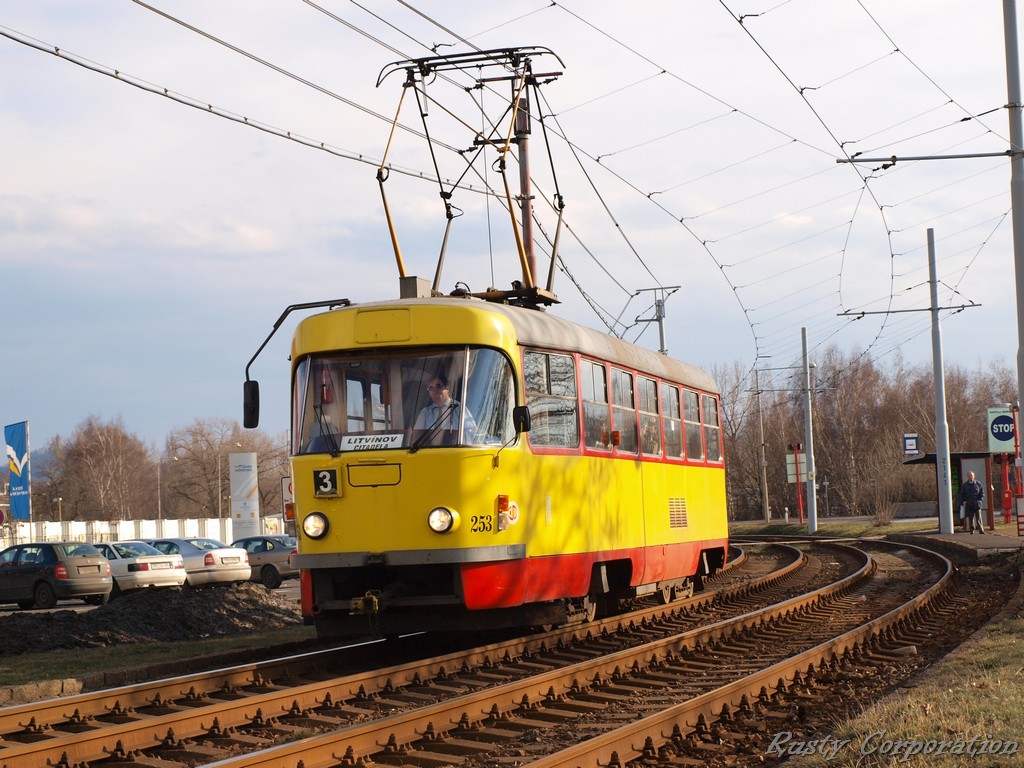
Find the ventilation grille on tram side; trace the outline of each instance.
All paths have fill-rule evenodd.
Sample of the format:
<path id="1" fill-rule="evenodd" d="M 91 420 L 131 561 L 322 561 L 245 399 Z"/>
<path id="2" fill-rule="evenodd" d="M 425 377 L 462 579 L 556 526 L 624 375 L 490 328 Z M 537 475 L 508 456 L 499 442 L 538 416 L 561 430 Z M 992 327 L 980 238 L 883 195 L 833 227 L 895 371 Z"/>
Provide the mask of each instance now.
<path id="1" fill-rule="evenodd" d="M 669 522 L 671 528 L 683 528 L 688 527 L 688 521 L 686 504 L 686 500 L 682 498 L 669 498 Z"/>

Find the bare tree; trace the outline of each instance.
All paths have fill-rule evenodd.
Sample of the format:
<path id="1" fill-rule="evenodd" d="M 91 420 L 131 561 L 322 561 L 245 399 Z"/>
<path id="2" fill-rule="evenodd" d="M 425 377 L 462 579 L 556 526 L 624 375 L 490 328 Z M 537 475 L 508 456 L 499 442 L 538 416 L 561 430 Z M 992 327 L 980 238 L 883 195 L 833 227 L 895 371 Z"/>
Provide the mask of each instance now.
<path id="1" fill-rule="evenodd" d="M 713 366 L 709 371 L 720 387 L 722 404 L 722 424 L 725 449 L 725 461 L 730 515 L 735 519 L 750 519 L 761 515 L 761 448 L 758 430 L 758 415 L 756 394 L 750 385 L 747 373 L 738 362 L 730 366 L 720 365 Z"/>
<path id="2" fill-rule="evenodd" d="M 818 352 L 813 395 L 815 468 L 819 487 L 828 478 L 828 508 L 851 514 L 875 515 L 892 509 L 895 502 L 935 500 L 936 482 L 933 469 L 903 464 L 902 434 L 918 433 L 927 451 L 935 450 L 935 389 L 931 365 L 908 366 L 897 354 L 885 368 L 856 351 L 846 353 L 833 347 Z M 1015 400 L 1015 375 L 1004 363 L 991 361 L 977 370 L 951 365 L 945 371 L 946 406 L 952 451 L 986 451 L 985 416 L 987 407 Z M 775 518 L 783 507 L 796 504 L 796 488 L 787 482 L 784 459 L 788 444 L 802 441 L 804 426 L 802 382 L 787 373 L 763 371 L 761 381 L 769 493 Z M 739 392 L 734 398 L 723 395 L 728 439 L 737 444 L 727 449 L 730 500 L 744 499 L 742 492 L 759 470 L 760 455 L 754 449 L 760 440 L 749 397 L 743 397 L 735 369 L 722 368 L 714 370 L 724 392 Z"/>
<path id="3" fill-rule="evenodd" d="M 54 464 L 48 471 L 51 481 L 60 492 L 63 519 L 92 519 L 113 521 L 147 516 L 153 497 L 155 469 L 141 440 L 127 432 L 119 420 L 103 423 L 96 417 L 89 417 L 76 428 L 70 439 L 54 438 L 50 445 Z"/>
<path id="4" fill-rule="evenodd" d="M 220 418 L 197 419 L 188 426 L 173 430 L 168 436 L 164 449 L 167 470 L 165 483 L 169 517 L 228 517 L 230 513 L 230 453 L 256 453 L 261 515 L 274 514 L 281 509 L 281 478 L 288 475 L 288 448 L 286 436 L 270 437 L 259 431 L 243 430 L 237 421 Z"/>

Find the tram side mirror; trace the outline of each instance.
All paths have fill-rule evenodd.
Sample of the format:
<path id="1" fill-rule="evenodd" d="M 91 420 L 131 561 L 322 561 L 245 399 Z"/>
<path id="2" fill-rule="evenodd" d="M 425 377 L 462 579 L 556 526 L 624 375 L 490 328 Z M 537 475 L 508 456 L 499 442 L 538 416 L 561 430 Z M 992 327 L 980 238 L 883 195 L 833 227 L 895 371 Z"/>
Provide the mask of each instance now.
<path id="1" fill-rule="evenodd" d="M 528 406 L 522 405 L 513 407 L 512 417 L 514 428 L 517 433 L 529 432 L 531 428 L 531 415 Z"/>
<path id="2" fill-rule="evenodd" d="M 259 395 L 259 385 L 257 380 L 246 380 L 243 385 L 243 424 L 246 429 L 252 429 L 258 427 L 259 423 L 259 412 L 260 408 Z"/>

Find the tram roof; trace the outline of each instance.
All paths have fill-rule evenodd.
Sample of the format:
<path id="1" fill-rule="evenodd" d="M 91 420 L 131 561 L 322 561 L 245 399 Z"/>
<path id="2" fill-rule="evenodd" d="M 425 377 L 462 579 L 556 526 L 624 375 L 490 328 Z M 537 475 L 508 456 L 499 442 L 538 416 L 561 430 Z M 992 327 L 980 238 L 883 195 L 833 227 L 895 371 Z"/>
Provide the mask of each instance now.
<path id="1" fill-rule="evenodd" d="M 695 365 L 681 361 L 543 311 L 474 299 L 438 297 L 434 298 L 412 298 L 352 305 L 352 309 L 389 306 L 406 306 L 417 305 L 459 307 L 497 314 L 506 318 L 514 329 L 519 343 L 546 349 L 582 353 L 659 377 L 711 392 L 718 392 L 717 384 L 707 372 Z"/>

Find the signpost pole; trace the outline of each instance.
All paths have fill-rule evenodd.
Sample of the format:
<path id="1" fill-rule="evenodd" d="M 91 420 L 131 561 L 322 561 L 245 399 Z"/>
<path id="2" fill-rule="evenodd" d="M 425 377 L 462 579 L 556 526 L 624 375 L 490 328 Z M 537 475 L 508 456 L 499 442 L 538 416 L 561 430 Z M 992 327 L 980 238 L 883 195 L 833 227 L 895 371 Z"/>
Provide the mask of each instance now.
<path id="1" fill-rule="evenodd" d="M 1010 470 L 1011 454 L 1005 452 L 1002 456 L 1002 503 L 1004 514 L 1004 523 L 1010 523 L 1013 504 L 1013 494 L 1010 485 Z"/>
<path id="2" fill-rule="evenodd" d="M 1017 451 L 1017 442 L 1015 410 L 1011 404 L 997 407 L 991 407 L 987 409 L 988 432 L 988 447 L 989 453 L 1001 456 L 1002 468 L 1002 503 L 1005 523 L 1010 523 L 1014 496 L 1010 480 L 1010 463 L 1015 459 Z"/>
<path id="3" fill-rule="evenodd" d="M 793 443 L 791 446 L 794 458 L 795 476 L 796 492 L 798 507 L 799 523 L 804 524 L 804 508 L 803 497 L 801 489 L 800 455 L 801 447 L 801 443 Z"/>

